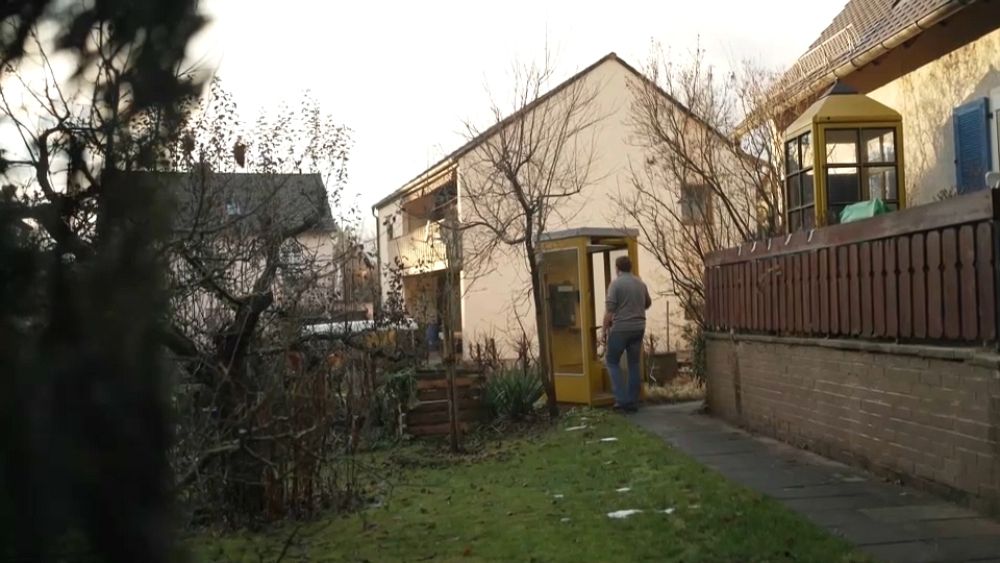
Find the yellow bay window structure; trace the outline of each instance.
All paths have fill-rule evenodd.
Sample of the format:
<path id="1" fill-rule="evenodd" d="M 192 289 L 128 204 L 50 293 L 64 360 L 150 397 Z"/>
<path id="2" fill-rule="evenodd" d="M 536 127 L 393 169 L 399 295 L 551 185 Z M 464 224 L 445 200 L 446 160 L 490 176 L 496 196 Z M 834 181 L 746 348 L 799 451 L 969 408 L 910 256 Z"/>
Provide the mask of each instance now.
<path id="1" fill-rule="evenodd" d="M 891 211 L 904 208 L 906 204 L 904 185 L 902 118 L 898 112 L 838 82 L 820 99 L 795 120 L 785 133 L 785 173 L 784 194 L 786 227 L 790 232 L 839 223 L 840 212 L 848 205 L 862 201 L 881 199 Z"/>

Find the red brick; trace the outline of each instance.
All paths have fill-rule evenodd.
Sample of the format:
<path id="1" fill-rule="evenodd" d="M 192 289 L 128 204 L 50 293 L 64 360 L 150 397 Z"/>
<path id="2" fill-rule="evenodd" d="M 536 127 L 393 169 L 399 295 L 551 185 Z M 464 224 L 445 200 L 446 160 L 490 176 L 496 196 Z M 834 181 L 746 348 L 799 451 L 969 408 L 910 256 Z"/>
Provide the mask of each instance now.
<path id="1" fill-rule="evenodd" d="M 996 495 L 1000 464 L 996 457 L 998 428 L 990 413 L 1000 412 L 1000 380 L 999 371 L 954 361 L 816 347 L 745 342 L 739 347 L 743 397 L 743 423 L 754 429 L 847 461 L 866 465 L 875 464 L 978 494 Z M 735 419 L 730 343 L 710 340 L 709 349 L 710 386 L 709 401 L 720 415 Z"/>

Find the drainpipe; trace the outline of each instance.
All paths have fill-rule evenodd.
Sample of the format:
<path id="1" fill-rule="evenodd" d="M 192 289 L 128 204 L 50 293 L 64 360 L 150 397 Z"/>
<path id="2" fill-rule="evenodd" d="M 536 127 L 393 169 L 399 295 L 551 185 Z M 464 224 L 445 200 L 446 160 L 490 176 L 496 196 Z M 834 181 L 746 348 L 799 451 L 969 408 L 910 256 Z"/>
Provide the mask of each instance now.
<path id="1" fill-rule="evenodd" d="M 383 300 L 382 289 L 383 281 L 381 275 L 382 264 L 381 263 L 381 244 L 380 227 L 377 208 L 373 206 L 372 211 L 376 224 L 376 247 L 375 270 L 377 280 L 378 294 L 377 302 L 375 305 L 379 314 L 381 313 Z"/>

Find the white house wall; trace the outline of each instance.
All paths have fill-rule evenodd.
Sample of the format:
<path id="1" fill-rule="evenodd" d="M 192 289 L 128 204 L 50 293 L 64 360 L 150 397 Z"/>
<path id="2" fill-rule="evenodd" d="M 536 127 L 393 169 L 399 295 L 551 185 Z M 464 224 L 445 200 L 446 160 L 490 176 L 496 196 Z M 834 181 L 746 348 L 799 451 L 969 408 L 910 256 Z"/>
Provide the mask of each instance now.
<path id="1" fill-rule="evenodd" d="M 955 107 L 976 99 L 991 96 L 991 92 L 1000 87 L 1000 30 L 996 30 L 867 94 L 903 114 L 903 127 L 907 192 L 912 206 L 931 202 L 941 190 L 955 189 L 956 180 L 952 112 Z M 994 162 L 997 162 L 996 121 L 992 121 Z M 990 112 L 994 114 L 1000 107 L 991 104 Z"/>
<path id="2" fill-rule="evenodd" d="M 560 206 L 565 219 L 552 218 L 548 231 L 582 227 L 636 227 L 620 215 L 613 198 L 620 193 L 627 193 L 631 190 L 629 162 L 640 164 L 645 161 L 642 151 L 629 142 L 630 92 L 626 82 L 637 78 L 615 60 L 608 60 L 583 77 L 589 87 L 599 88 L 599 94 L 596 101 L 600 114 L 608 116 L 602 121 L 596 141 L 597 161 L 591 177 L 598 178 L 596 183 Z M 471 343 L 486 335 L 495 336 L 508 357 L 511 353 L 506 336 L 516 334 L 519 317 L 530 334 L 534 332 L 534 312 L 527 291 L 529 284 L 526 262 L 520 253 L 506 252 L 492 257 L 490 273 L 465 280 L 466 289 L 463 304 L 463 335 L 467 354 Z M 659 350 L 665 349 L 668 338 L 672 349 L 680 345 L 683 314 L 675 298 L 668 299 L 664 294 L 672 289 L 665 273 L 650 253 L 640 247 L 639 254 L 640 275 L 647 283 L 654 302 L 647 315 L 647 333 L 655 334 L 660 340 Z M 460 194 L 463 170 L 471 168 L 469 161 L 477 156 L 474 151 L 459 160 Z M 467 245 L 464 251 L 468 256 L 470 249 Z M 558 104 L 559 95 L 553 97 Z"/>

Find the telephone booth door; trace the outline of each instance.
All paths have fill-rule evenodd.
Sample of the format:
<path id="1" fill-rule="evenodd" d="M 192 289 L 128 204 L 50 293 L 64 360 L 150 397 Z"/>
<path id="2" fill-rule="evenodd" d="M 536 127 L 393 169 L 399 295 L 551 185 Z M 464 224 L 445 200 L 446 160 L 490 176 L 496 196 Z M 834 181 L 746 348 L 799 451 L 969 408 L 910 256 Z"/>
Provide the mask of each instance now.
<path id="1" fill-rule="evenodd" d="M 544 251 L 541 267 L 542 282 L 546 307 L 545 321 L 550 353 L 550 365 L 555 383 L 557 399 L 562 402 L 589 404 L 589 385 L 584 354 L 584 327 L 591 323 L 583 317 L 590 311 L 585 307 L 581 307 L 581 269 L 580 250 L 576 245 Z"/>
<path id="2" fill-rule="evenodd" d="M 626 245 L 598 245 L 590 244 L 588 248 L 587 258 L 588 278 L 590 282 L 587 304 L 591 311 L 590 318 L 595 320 L 588 333 L 587 352 L 590 371 L 593 375 L 591 379 L 591 404 L 610 404 L 614 402 L 612 382 L 605 361 L 606 346 L 601 344 L 603 329 L 602 325 L 606 307 L 606 290 L 613 280 L 614 262 L 619 256 L 629 256 L 629 250 Z"/>

